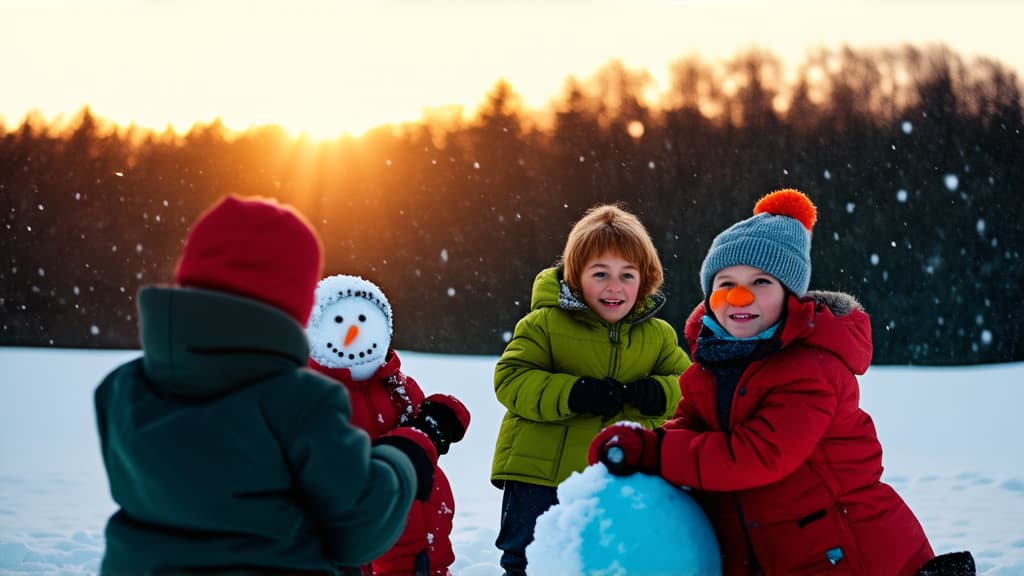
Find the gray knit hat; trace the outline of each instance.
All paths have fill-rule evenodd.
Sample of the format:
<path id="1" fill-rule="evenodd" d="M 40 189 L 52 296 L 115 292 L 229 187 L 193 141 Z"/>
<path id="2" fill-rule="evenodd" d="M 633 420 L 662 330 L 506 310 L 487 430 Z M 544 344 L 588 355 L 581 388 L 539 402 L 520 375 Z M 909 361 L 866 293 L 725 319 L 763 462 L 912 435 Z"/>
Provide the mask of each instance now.
<path id="1" fill-rule="evenodd" d="M 723 269 L 735 265 L 749 265 L 763 270 L 777 279 L 796 296 L 803 296 L 807 292 L 811 274 L 810 248 L 811 244 L 811 232 L 817 216 L 816 208 L 804 194 L 794 189 L 786 189 L 773 192 L 760 199 L 755 205 L 754 216 L 733 225 L 721 233 L 714 239 L 701 268 L 701 286 L 706 297 L 710 293 L 714 276 Z"/>

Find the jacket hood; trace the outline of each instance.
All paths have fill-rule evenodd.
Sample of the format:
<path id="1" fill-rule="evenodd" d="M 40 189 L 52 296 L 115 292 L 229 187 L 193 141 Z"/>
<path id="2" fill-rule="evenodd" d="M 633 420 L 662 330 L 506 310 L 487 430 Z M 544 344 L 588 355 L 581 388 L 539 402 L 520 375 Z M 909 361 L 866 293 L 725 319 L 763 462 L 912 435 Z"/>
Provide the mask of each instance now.
<path id="1" fill-rule="evenodd" d="M 563 278 L 563 270 L 560 266 L 546 269 L 537 274 L 534 281 L 531 297 L 531 311 L 549 307 L 556 307 L 571 311 L 578 311 L 589 312 L 592 317 L 599 320 L 597 314 L 592 312 L 585 302 L 571 290 Z M 665 304 L 667 298 L 659 292 L 643 299 L 621 322 L 636 324 L 654 316 Z"/>
<path id="2" fill-rule="evenodd" d="M 274 307 L 253 299 L 217 291 L 178 287 L 146 287 L 139 291 L 140 335 L 143 350 L 143 370 L 157 392 L 164 395 L 198 398 L 220 396 L 283 370 L 292 370 L 307 365 L 309 349 L 303 328 L 289 315 Z"/>
<path id="3" fill-rule="evenodd" d="M 870 318 L 853 296 L 840 292 L 810 291 L 800 299 L 790 293 L 787 304 L 785 321 L 779 336 L 780 345 L 784 348 L 795 343 L 828 351 L 839 358 L 856 374 L 863 374 L 869 368 L 873 352 Z M 705 313 L 705 304 L 702 300 L 689 316 L 684 329 L 684 336 L 691 350 L 696 351 Z"/>

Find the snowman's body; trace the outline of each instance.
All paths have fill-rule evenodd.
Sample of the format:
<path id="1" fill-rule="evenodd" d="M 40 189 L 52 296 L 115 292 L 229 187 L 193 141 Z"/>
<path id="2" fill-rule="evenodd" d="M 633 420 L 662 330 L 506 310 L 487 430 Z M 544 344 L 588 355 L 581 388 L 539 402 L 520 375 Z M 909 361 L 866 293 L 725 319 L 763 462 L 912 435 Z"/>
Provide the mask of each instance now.
<path id="1" fill-rule="evenodd" d="M 337 380 L 348 389 L 352 411 L 351 422 L 365 430 L 373 440 L 413 421 L 425 400 L 423 391 L 414 379 L 402 373 L 399 356 L 391 347 L 392 322 L 390 305 L 378 287 L 362 278 L 339 275 L 323 279 L 317 287 L 315 304 L 307 329 L 311 352 L 310 364 L 312 368 Z M 402 535 L 392 548 L 368 566 L 371 574 L 413 574 L 416 563 L 428 559 L 430 576 L 444 576 L 455 559 L 450 539 L 454 510 L 454 499 L 447 477 L 435 462 L 433 491 L 428 501 L 414 501 Z"/>

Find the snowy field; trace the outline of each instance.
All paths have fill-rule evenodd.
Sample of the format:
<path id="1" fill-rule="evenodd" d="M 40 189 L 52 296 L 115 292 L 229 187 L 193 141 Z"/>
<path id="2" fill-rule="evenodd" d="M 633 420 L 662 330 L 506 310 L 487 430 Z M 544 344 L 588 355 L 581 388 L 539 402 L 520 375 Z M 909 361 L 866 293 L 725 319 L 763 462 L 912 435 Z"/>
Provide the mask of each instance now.
<path id="1" fill-rule="evenodd" d="M 874 418 L 885 453 L 885 479 L 897 489 L 920 518 L 937 553 L 969 548 L 978 562 L 979 574 L 1004 576 L 1024 574 L 1024 459 L 1020 444 L 1024 439 L 1024 363 L 989 366 L 944 368 L 872 367 L 862 381 L 862 405 Z M 0 574 L 95 574 L 103 552 L 103 522 L 115 510 L 107 491 L 94 423 L 91 395 L 102 376 L 116 365 L 137 355 L 134 351 L 95 351 L 0 348 L 0 547 Z M 457 559 L 452 571 L 458 576 L 495 576 L 501 574 L 495 542 L 501 493 L 489 484 L 491 454 L 503 410 L 493 396 L 492 373 L 496 357 L 434 355 L 400 351 L 404 371 L 418 380 L 425 392 L 449 392 L 461 398 L 473 413 L 469 434 L 440 461 L 450 477 L 457 506 L 453 539 Z"/>

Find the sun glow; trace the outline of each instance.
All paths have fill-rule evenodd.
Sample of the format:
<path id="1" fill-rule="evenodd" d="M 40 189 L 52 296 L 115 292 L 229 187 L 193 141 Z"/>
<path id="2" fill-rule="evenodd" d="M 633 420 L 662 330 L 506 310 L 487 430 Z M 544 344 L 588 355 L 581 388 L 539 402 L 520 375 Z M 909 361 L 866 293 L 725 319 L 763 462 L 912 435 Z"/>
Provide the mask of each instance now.
<path id="1" fill-rule="evenodd" d="M 359 1 L 355 0 L 252 1 L 49 0 L 0 0 L 0 21 L 8 24 L 0 36 L 0 52 L 3 56 L 4 89 L 0 91 L 0 122 L 17 127 L 32 109 L 47 118 L 73 115 L 86 106 L 96 115 L 120 125 L 181 132 L 219 119 L 227 129 L 240 132 L 256 126 L 279 125 L 290 134 L 329 140 L 345 134 L 357 136 L 374 127 L 419 121 L 432 110 L 458 110 L 468 115 L 478 110 L 494 83 L 505 78 L 527 108 L 539 110 L 563 92 L 567 75 L 583 80 L 614 59 L 649 72 L 659 94 L 666 89 L 671 62 L 698 52 L 708 62 L 722 61 L 751 46 L 761 46 L 792 66 L 812 48 L 828 45 L 894 46 L 905 43 L 945 42 L 969 56 L 988 55 L 1024 71 L 1024 57 L 1015 23 L 1024 20 L 1024 4 L 984 4 L 985 11 L 967 3 L 896 3 L 864 10 L 829 1 L 812 3 L 788 0 L 770 3 L 654 0 L 634 3 L 565 1 L 549 3 Z M 829 22 L 827 31 L 814 23 Z"/>

